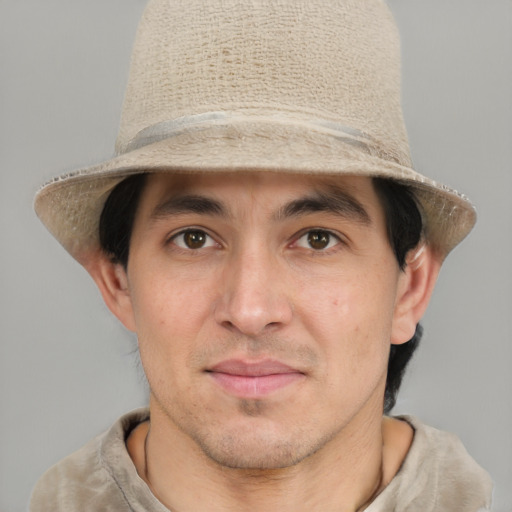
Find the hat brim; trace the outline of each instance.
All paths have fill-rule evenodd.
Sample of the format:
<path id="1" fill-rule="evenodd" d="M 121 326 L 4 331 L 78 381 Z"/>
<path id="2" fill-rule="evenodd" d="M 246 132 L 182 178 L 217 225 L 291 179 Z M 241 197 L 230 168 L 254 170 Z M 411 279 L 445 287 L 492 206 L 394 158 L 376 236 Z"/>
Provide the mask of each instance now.
<path id="1" fill-rule="evenodd" d="M 465 196 L 420 174 L 411 168 L 369 150 L 358 140 L 334 134 L 326 130 L 314 130 L 301 124 L 257 123 L 232 123 L 228 124 L 215 124 L 197 129 L 190 129 L 115 157 L 103 163 L 62 176 L 43 186 L 36 196 L 34 206 L 37 214 L 46 227 L 73 257 L 83 265 L 99 248 L 99 219 L 105 202 L 112 189 L 124 178 L 137 173 L 150 172 L 195 173 L 250 171 L 329 175 L 351 175 L 390 178 L 407 184 L 413 188 L 422 210 L 426 231 L 426 240 L 443 258 L 469 233 L 476 221 L 476 210 Z"/>

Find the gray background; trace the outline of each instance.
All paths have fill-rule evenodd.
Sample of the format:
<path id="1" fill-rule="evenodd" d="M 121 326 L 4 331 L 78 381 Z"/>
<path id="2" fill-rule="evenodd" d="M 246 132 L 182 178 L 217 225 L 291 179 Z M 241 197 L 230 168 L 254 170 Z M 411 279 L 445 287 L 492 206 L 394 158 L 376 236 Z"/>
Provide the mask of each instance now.
<path id="1" fill-rule="evenodd" d="M 0 512 L 24 511 L 33 482 L 49 466 L 109 426 L 121 413 L 145 403 L 146 389 L 135 351 L 135 342 L 108 313 L 88 275 L 48 235 L 32 213 L 32 197 L 40 183 L 57 174 L 103 160 L 112 154 L 133 37 L 145 0 L 0 0 L 0 216 L 2 249 L 0 253 L 1 304 L 0 383 Z M 447 260 L 425 321 L 426 336 L 403 387 L 395 413 L 410 412 L 435 426 L 457 433 L 477 460 L 490 471 L 496 483 L 495 512 L 512 512 L 512 329 L 512 201 L 512 2 L 508 0 L 389 0 L 402 34 L 404 61 L 404 108 L 416 168 L 467 193 L 478 206 L 479 222 L 474 232 Z"/>

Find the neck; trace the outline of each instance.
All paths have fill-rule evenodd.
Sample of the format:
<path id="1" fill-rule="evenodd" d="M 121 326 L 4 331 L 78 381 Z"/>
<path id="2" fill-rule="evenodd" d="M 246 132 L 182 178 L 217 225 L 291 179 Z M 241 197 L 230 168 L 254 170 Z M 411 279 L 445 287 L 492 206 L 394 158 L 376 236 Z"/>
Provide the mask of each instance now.
<path id="1" fill-rule="evenodd" d="M 209 511 L 259 511 L 276 510 L 283 511 L 336 510 L 342 512 L 353 512 L 364 509 L 396 474 L 406 454 L 412 439 L 412 430 L 406 423 L 379 417 L 372 421 L 368 418 L 334 438 L 316 453 L 292 467 L 269 470 L 242 470 L 223 467 L 210 459 L 187 437 L 180 431 L 169 427 L 169 421 L 156 406 L 151 411 L 151 423 L 142 424 L 128 439 L 128 448 L 139 474 L 147 483 L 156 497 L 167 507 L 175 512 L 202 510 L 207 502 Z"/>

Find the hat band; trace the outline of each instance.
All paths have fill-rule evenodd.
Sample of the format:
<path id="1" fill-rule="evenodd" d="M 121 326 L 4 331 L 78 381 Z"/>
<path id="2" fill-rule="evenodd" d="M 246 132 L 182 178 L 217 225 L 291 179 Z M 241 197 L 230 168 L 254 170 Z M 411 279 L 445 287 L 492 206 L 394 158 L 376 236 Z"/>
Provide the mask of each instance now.
<path id="1" fill-rule="evenodd" d="M 281 112 L 271 115 L 252 115 L 225 112 L 221 111 L 213 111 L 204 113 L 185 116 L 161 122 L 148 126 L 142 130 L 124 146 L 122 153 L 132 151 L 179 135 L 185 132 L 205 130 L 215 126 L 243 124 L 290 125 L 299 125 L 303 128 L 324 133 L 333 137 L 344 143 L 357 147 L 368 154 L 396 162 L 397 158 L 390 155 L 383 151 L 381 146 L 369 135 L 357 129 L 324 119 L 304 119 Z"/>

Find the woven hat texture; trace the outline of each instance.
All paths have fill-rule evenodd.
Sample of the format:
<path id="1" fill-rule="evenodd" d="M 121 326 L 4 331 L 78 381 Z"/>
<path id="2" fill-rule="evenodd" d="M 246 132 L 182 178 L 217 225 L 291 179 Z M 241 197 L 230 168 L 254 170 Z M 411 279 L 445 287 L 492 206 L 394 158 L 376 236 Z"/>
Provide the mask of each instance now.
<path id="1" fill-rule="evenodd" d="M 62 176 L 43 186 L 35 198 L 35 209 L 41 220 L 71 255 L 83 264 L 99 248 L 98 225 L 102 207 L 112 188 L 128 175 L 143 172 L 198 172 L 245 171 L 340 174 L 390 177 L 413 185 L 426 223 L 427 240 L 443 257 L 468 234 L 475 222 L 475 210 L 464 196 L 417 173 L 412 167 L 400 101 L 400 44 L 395 24 L 383 0 L 151 0 L 147 6 L 138 29 L 116 147 L 116 156 L 106 162 Z"/>

